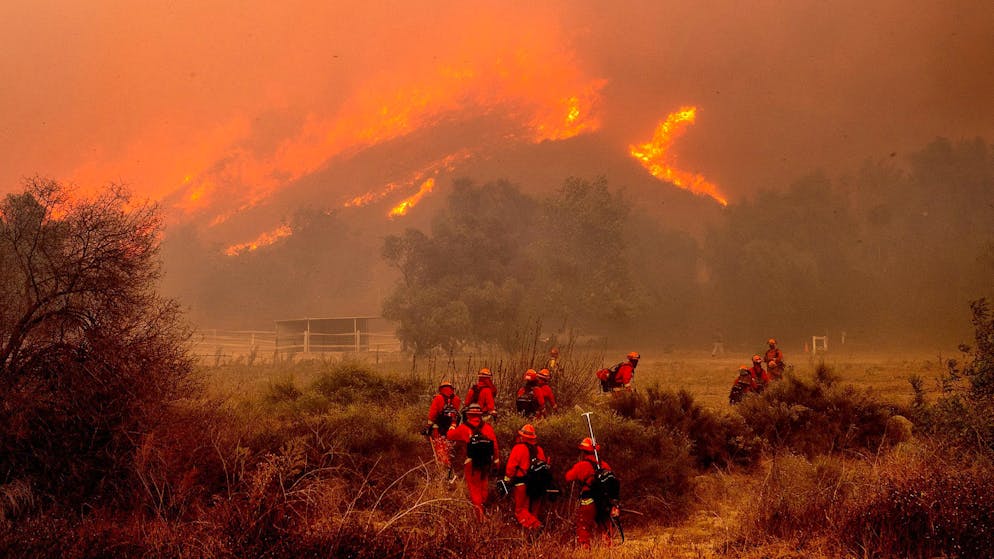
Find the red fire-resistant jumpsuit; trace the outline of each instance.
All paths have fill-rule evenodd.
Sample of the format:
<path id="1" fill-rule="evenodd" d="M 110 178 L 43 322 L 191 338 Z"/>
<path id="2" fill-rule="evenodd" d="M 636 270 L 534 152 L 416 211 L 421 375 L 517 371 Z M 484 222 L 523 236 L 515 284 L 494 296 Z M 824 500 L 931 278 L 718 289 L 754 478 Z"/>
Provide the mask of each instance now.
<path id="1" fill-rule="evenodd" d="M 468 443 L 476 429 L 485 437 L 493 441 L 494 449 L 494 456 L 493 463 L 483 468 L 475 468 L 471 459 L 467 457 L 464 464 L 464 474 L 471 502 L 474 507 L 474 511 L 478 520 L 483 522 L 484 516 L 483 506 L 489 494 L 489 475 L 492 467 L 496 468 L 499 464 L 499 450 L 496 435 L 492 427 L 482 421 L 482 417 L 478 415 L 468 415 L 465 423 L 449 431 L 447 435 L 448 440 L 464 443 Z"/>
<path id="2" fill-rule="evenodd" d="M 516 391 L 516 396 L 519 397 L 530 391 L 534 394 L 537 405 L 537 411 L 534 417 L 539 418 L 543 417 L 546 405 L 546 396 L 536 381 L 530 381 Z"/>
<path id="3" fill-rule="evenodd" d="M 607 545 L 611 545 L 613 529 L 609 516 L 602 524 L 597 524 L 596 506 L 591 491 L 591 485 L 594 481 L 596 460 L 593 453 L 584 453 L 584 458 L 579 461 L 564 475 L 567 482 L 574 481 L 581 483 L 579 506 L 577 510 L 576 527 L 577 543 L 584 549 L 590 549 L 590 538 L 596 524 L 601 528 L 603 541 Z M 611 470 L 606 462 L 600 460 L 600 468 Z"/>
<path id="4" fill-rule="evenodd" d="M 558 408 L 552 388 L 548 383 L 540 378 L 538 382 L 538 386 L 535 390 L 537 396 L 542 407 L 543 416 L 547 416 L 556 411 Z"/>
<path id="5" fill-rule="evenodd" d="M 636 364 L 633 364 L 632 361 L 623 362 L 618 369 L 617 373 L 614 377 L 617 388 L 614 390 L 630 390 Z"/>
<path id="6" fill-rule="evenodd" d="M 449 403 L 458 411 L 460 407 L 460 399 L 454 394 L 454 390 L 448 386 L 443 386 L 432 400 L 428 414 L 428 421 L 432 425 L 431 434 L 431 441 L 435 456 L 437 462 L 445 466 L 451 466 L 450 454 L 451 448 L 445 437 L 447 433 L 440 433 L 438 430 L 438 418 L 445 406 L 446 399 L 449 399 Z"/>
<path id="7" fill-rule="evenodd" d="M 771 379 L 768 372 L 764 369 L 761 363 L 755 363 L 750 370 L 750 375 L 755 383 L 757 391 L 762 391 Z"/>
<path id="8" fill-rule="evenodd" d="M 542 524 L 538 517 L 540 511 L 541 499 L 530 499 L 526 493 L 525 477 L 530 465 L 530 459 L 529 446 L 537 447 L 537 458 L 547 462 L 544 450 L 537 445 L 537 441 L 519 437 L 519 441 L 512 449 L 506 466 L 505 475 L 512 481 L 514 490 L 515 516 L 520 525 L 527 529 L 540 528 Z"/>
<path id="9" fill-rule="evenodd" d="M 480 379 L 476 385 L 471 386 L 467 393 L 465 400 L 467 404 L 476 403 L 481 407 L 484 416 L 491 415 L 495 412 L 495 403 L 493 395 L 494 390 L 494 386 L 489 379 Z"/>
<path id="10" fill-rule="evenodd" d="M 771 378 L 775 380 L 781 380 L 784 366 L 782 351 L 778 348 L 772 347 L 766 351 L 763 362 L 769 364 L 772 360 L 776 365 L 772 367 L 768 366 L 768 372 Z"/>

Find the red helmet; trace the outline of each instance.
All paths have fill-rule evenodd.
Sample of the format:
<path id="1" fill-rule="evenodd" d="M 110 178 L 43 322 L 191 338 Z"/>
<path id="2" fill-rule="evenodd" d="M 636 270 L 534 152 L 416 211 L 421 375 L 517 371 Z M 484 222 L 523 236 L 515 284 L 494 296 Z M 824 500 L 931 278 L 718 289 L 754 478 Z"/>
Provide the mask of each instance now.
<path id="1" fill-rule="evenodd" d="M 489 368 L 481 368 L 478 375 L 479 378 L 492 378 L 492 373 Z"/>
<path id="2" fill-rule="evenodd" d="M 551 374 L 549 370 L 549 369 L 544 368 L 537 372 L 538 379 L 539 378 L 546 381 L 547 381 L 551 379 Z"/>
<path id="3" fill-rule="evenodd" d="M 439 390 L 440 390 L 445 387 L 453 388 L 454 390 L 454 387 L 451 381 L 447 380 L 443 380 L 440 384 L 439 386 Z"/>
<path id="4" fill-rule="evenodd" d="M 535 370 L 533 369 L 529 369 L 525 372 L 524 377 L 523 377 L 525 381 L 535 381 L 537 378 L 537 374 Z"/>
<path id="5" fill-rule="evenodd" d="M 626 356 L 628 360 L 634 360 L 636 361 L 640 359 L 640 354 L 637 352 L 632 351 L 634 352 L 629 352 Z"/>
<path id="6" fill-rule="evenodd" d="M 559 354 L 559 350 L 557 347 L 553 347 L 550 351 L 550 355 L 554 356 L 558 356 Z"/>
<path id="7" fill-rule="evenodd" d="M 777 344 L 777 340 L 774 338 L 769 338 L 768 340 L 768 344 L 772 346 Z"/>
<path id="8" fill-rule="evenodd" d="M 755 354 L 752 358 L 752 362 L 755 364 L 761 364 L 763 360 L 761 356 L 757 354 Z"/>
<path id="9" fill-rule="evenodd" d="M 478 404 L 474 403 L 468 406 L 465 411 L 465 414 L 468 416 L 474 415 L 478 416 L 482 416 L 483 414 L 482 408 Z"/>
<path id="10" fill-rule="evenodd" d="M 579 443 L 578 447 L 581 451 L 592 453 L 600 450 L 600 445 L 593 442 L 590 437 L 586 437 Z"/>
<path id="11" fill-rule="evenodd" d="M 532 440 L 537 439 L 537 435 L 534 427 L 530 424 L 526 424 L 518 431 L 518 435 L 523 438 Z"/>

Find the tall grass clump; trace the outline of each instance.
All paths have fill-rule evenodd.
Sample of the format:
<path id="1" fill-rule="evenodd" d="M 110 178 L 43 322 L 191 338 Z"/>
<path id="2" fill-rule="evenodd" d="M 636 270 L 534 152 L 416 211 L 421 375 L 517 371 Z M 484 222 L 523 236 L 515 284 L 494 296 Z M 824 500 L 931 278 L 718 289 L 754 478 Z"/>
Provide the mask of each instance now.
<path id="1" fill-rule="evenodd" d="M 971 456 L 921 446 L 892 454 L 879 464 L 863 495 L 851 504 L 839 533 L 850 548 L 865 557 L 880 558 L 888 557 L 919 558 L 943 557 L 974 558 L 994 557 L 994 499 L 994 471 L 989 462 L 973 460 Z"/>
<path id="2" fill-rule="evenodd" d="M 329 364 L 325 370 L 321 371 L 311 385 L 313 390 L 336 405 L 346 405 L 357 402 L 389 402 L 393 405 L 417 403 L 419 394 L 429 388 L 425 381 L 407 378 L 402 379 L 374 372 L 367 366 L 358 362 L 345 361 L 340 363 Z"/>

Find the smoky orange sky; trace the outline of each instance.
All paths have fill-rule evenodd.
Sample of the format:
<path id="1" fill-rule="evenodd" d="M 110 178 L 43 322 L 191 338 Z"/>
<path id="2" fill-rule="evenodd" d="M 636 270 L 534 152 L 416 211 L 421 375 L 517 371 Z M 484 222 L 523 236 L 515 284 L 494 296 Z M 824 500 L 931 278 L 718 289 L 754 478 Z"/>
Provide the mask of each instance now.
<path id="1" fill-rule="evenodd" d="M 84 191 L 111 182 L 125 182 L 137 193 L 185 210 L 229 202 L 224 211 L 236 211 L 348 154 L 461 114 L 507 116 L 520 124 L 499 134 L 516 142 L 552 141 L 597 131 L 621 152 L 650 139 L 659 121 L 681 106 L 697 106 L 697 121 L 678 146 L 681 166 L 718 184 L 731 201 L 818 168 L 842 172 L 868 158 L 880 158 L 917 148 L 938 135 L 953 138 L 994 135 L 994 10 L 990 1 L 777 1 L 611 2 L 461 2 L 175 1 L 7 1 L 0 5 L 0 193 L 18 190 L 22 178 L 38 174 L 74 183 Z M 356 192 L 328 192 L 346 201 Z"/>

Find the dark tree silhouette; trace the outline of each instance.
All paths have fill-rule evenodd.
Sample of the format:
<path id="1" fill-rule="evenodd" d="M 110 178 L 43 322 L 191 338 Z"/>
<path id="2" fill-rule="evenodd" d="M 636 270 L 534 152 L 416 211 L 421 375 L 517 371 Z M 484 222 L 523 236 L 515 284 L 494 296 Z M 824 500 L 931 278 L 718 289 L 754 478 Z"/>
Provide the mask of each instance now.
<path id="1" fill-rule="evenodd" d="M 189 393 L 192 363 L 184 345 L 189 335 L 176 303 L 158 296 L 155 289 L 161 271 L 157 255 L 161 228 L 156 206 L 132 201 L 124 190 L 114 186 L 92 199 L 75 199 L 57 182 L 32 178 L 22 193 L 9 195 L 0 204 L 0 446 L 0 482 L 27 480 L 42 494 L 65 502 L 113 499 L 130 480 L 134 448 L 174 400 Z"/>

